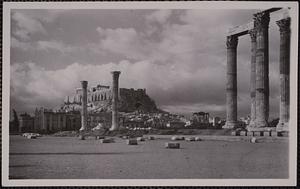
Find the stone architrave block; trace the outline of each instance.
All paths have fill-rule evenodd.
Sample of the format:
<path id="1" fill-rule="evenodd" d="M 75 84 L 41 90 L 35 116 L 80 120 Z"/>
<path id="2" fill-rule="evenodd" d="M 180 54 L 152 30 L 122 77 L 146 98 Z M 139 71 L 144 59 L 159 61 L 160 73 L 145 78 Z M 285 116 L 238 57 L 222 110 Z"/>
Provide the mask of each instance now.
<path id="1" fill-rule="evenodd" d="M 271 131 L 271 136 L 273 137 L 277 137 L 278 136 L 278 132 L 274 131 Z"/>
<path id="2" fill-rule="evenodd" d="M 232 131 L 231 134 L 233 136 L 237 136 L 237 131 Z"/>
<path id="3" fill-rule="evenodd" d="M 247 132 L 245 131 L 240 131 L 240 136 L 247 136 Z"/>
<path id="4" fill-rule="evenodd" d="M 122 136 L 123 139 L 128 139 L 130 137 L 128 136 Z"/>
<path id="5" fill-rule="evenodd" d="M 247 136 L 254 136 L 254 132 L 252 131 L 248 131 L 247 134 Z"/>
<path id="6" fill-rule="evenodd" d="M 34 135 L 29 135 L 28 134 L 27 139 L 35 139 L 38 138 Z"/>
<path id="7" fill-rule="evenodd" d="M 264 131 L 263 133 L 263 137 L 264 136 L 268 137 L 271 136 L 271 132 L 269 131 Z"/>
<path id="8" fill-rule="evenodd" d="M 195 137 L 195 141 L 201 141 L 203 140 L 199 137 Z"/>
<path id="9" fill-rule="evenodd" d="M 254 137 L 253 136 L 250 140 L 251 143 L 257 143 L 257 139 Z"/>
<path id="10" fill-rule="evenodd" d="M 174 136 L 170 139 L 174 141 L 177 140 L 184 140 L 185 138 L 181 136 Z"/>
<path id="11" fill-rule="evenodd" d="M 180 148 L 180 143 L 174 142 L 168 142 L 166 143 L 165 144 L 165 148 L 178 149 Z"/>
<path id="12" fill-rule="evenodd" d="M 188 137 L 184 139 L 187 141 L 195 141 L 195 137 Z"/>
<path id="13" fill-rule="evenodd" d="M 137 137 L 137 141 L 145 141 L 145 138 L 141 137 Z"/>
<path id="14" fill-rule="evenodd" d="M 138 145 L 137 139 L 129 139 L 126 141 L 127 145 Z"/>
<path id="15" fill-rule="evenodd" d="M 105 139 L 100 139 L 100 142 L 103 143 L 112 143 L 113 141 L 113 139 L 107 138 L 108 139 L 103 138 Z"/>
<path id="16" fill-rule="evenodd" d="M 254 131 L 253 134 L 255 136 L 262 136 L 262 132 L 260 131 Z"/>
<path id="17" fill-rule="evenodd" d="M 79 137 L 79 140 L 85 140 L 85 139 L 84 135 L 79 135 L 78 139 Z"/>
<path id="18" fill-rule="evenodd" d="M 95 138 L 96 140 L 105 139 L 105 137 L 103 136 L 96 136 Z"/>

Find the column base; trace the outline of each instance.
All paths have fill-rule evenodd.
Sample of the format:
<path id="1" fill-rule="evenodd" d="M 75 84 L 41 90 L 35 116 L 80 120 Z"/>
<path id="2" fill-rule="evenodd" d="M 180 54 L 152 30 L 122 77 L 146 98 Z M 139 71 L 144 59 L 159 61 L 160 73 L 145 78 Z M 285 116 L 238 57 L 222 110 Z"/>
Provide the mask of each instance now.
<path id="1" fill-rule="evenodd" d="M 251 129 L 256 127 L 255 120 L 251 120 L 249 124 L 246 126 L 246 130 L 249 130 L 247 131 L 251 130 Z"/>
<path id="2" fill-rule="evenodd" d="M 289 124 L 288 122 L 282 122 L 280 120 L 276 127 L 276 131 L 279 132 L 285 131 L 289 131 L 289 126 L 288 128 Z"/>
<path id="3" fill-rule="evenodd" d="M 108 130 L 111 131 L 116 131 L 117 129 L 118 128 L 113 126 Z"/>
<path id="4" fill-rule="evenodd" d="M 249 132 L 256 131 L 276 131 L 276 128 L 274 127 L 247 127 L 247 131 L 251 131 Z"/>
<path id="5" fill-rule="evenodd" d="M 265 120 L 260 121 L 256 120 L 255 125 L 255 127 L 260 128 L 268 127 L 268 125 L 269 125 L 267 121 Z"/>
<path id="6" fill-rule="evenodd" d="M 227 121 L 226 124 L 221 128 L 228 129 L 236 128 L 238 124 L 236 123 L 238 122 L 232 121 Z"/>

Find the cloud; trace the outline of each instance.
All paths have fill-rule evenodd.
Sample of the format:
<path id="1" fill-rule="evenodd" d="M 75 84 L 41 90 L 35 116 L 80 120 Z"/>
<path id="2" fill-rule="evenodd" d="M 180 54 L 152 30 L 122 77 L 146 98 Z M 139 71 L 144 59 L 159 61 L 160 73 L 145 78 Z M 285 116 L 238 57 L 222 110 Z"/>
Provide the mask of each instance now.
<path id="1" fill-rule="evenodd" d="M 120 83 L 120 87 L 129 88 L 146 88 L 150 96 L 156 100 L 159 106 L 171 107 L 174 102 L 188 104 L 198 103 L 206 104 L 210 103 L 207 98 L 207 92 L 218 93 L 223 90 L 217 84 L 208 88 L 201 88 L 197 87 L 217 77 L 206 73 L 206 69 L 194 75 L 178 70 L 170 71 L 168 65 L 156 65 L 151 62 L 144 61 L 142 62 L 131 62 L 124 60 L 118 63 L 112 63 L 101 65 L 85 65 L 74 63 L 63 69 L 52 71 L 46 70 L 35 63 L 29 62 L 13 64 L 11 70 L 11 96 L 18 100 L 20 104 L 26 104 L 32 108 L 30 104 L 37 105 L 46 102 L 50 105 L 59 105 L 66 95 L 73 95 L 75 87 L 80 87 L 79 80 L 88 80 L 90 86 L 95 85 L 99 83 L 103 84 L 110 85 L 111 81 L 110 71 L 115 70 L 121 70 Z M 189 86 L 185 87 L 183 86 L 189 83 Z M 222 105 L 223 103 L 219 101 L 218 104 Z M 175 98 L 182 95 L 183 97 Z"/>
<path id="2" fill-rule="evenodd" d="M 71 53 L 80 50 L 80 48 L 79 47 L 71 46 L 67 45 L 62 42 L 56 41 L 38 41 L 37 44 L 37 49 L 42 50 L 48 51 L 51 50 L 56 50 L 60 52 L 65 54 L 66 53 Z"/>
<path id="3" fill-rule="evenodd" d="M 100 40 L 100 44 L 101 48 L 110 52 L 122 55 L 127 58 L 134 59 L 140 59 L 138 60 L 144 59 L 148 56 L 147 54 L 149 49 L 152 49 L 151 44 L 147 43 L 147 41 L 143 40 L 141 36 L 138 34 L 134 28 L 127 28 L 107 29 L 103 29 L 100 27 L 98 27 L 97 30 L 101 38 Z"/>
<path id="4" fill-rule="evenodd" d="M 33 48 L 30 43 L 26 42 L 19 41 L 19 40 L 12 36 L 11 39 L 11 46 L 12 48 L 16 48 L 20 49 L 24 51 L 32 50 Z"/>
<path id="5" fill-rule="evenodd" d="M 13 12 L 12 15 L 12 20 L 14 20 L 15 21 L 17 26 L 15 30 L 14 29 L 13 34 L 23 40 L 29 40 L 31 35 L 39 33 L 44 34 L 48 34 L 40 21 L 32 18 L 26 15 L 19 12 Z"/>
<path id="6" fill-rule="evenodd" d="M 50 51 L 57 51 L 73 58 L 70 64 L 61 63 L 62 66 L 58 69 L 50 71 L 41 66 L 43 61 L 34 63 L 27 62 L 12 64 L 12 99 L 25 107 L 31 108 L 36 105 L 51 106 L 61 103 L 66 95 L 73 94 L 76 87 L 80 87 L 80 80 L 88 80 L 90 86 L 98 83 L 109 85 L 111 81 L 110 70 L 121 70 L 120 86 L 127 88 L 146 88 L 149 95 L 156 101 L 158 106 L 172 112 L 182 112 L 207 111 L 214 115 L 225 116 L 226 95 L 225 91 L 226 83 L 226 32 L 229 27 L 247 22 L 255 10 L 241 10 L 237 11 L 223 10 L 192 10 L 170 11 L 161 10 L 152 12 L 142 18 L 146 22 L 143 29 L 131 26 L 125 27 L 105 27 L 96 23 L 98 38 L 92 42 L 81 46 L 71 45 L 65 41 L 52 38 L 48 40 L 40 40 L 30 43 L 33 49 L 42 52 L 47 56 Z M 238 53 L 238 111 L 240 117 L 250 113 L 250 36 L 244 36 L 239 40 Z M 278 55 L 278 49 L 273 47 L 279 45 L 278 38 L 272 38 L 270 48 L 270 67 L 271 113 L 278 112 L 278 80 L 278 58 L 272 57 Z M 13 37 L 11 45 L 27 51 L 28 44 Z M 96 58 L 97 64 L 93 64 L 85 58 L 89 52 L 102 54 Z M 59 62 L 56 58 L 50 56 L 49 60 Z M 272 24 L 269 32 L 275 31 Z M 103 59 L 104 55 L 112 59 Z"/>
<path id="7" fill-rule="evenodd" d="M 172 10 L 157 10 L 146 16 L 146 18 L 145 18 L 147 22 L 151 23 L 155 23 L 164 24 L 171 15 L 172 14 Z"/>

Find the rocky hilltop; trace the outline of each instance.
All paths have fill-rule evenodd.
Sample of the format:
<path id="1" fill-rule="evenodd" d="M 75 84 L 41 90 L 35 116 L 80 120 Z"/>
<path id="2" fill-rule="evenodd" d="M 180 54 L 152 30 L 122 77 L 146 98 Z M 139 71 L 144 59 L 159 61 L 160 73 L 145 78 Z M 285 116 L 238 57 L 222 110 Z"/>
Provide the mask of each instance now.
<path id="1" fill-rule="evenodd" d="M 158 109 L 153 99 L 148 96 L 145 89 L 132 89 L 120 88 L 119 93 L 119 112 L 133 112 L 137 111 L 147 113 L 154 112 L 158 112 L 162 111 Z M 100 112 L 110 112 L 111 110 L 112 98 L 112 94 L 109 86 L 98 85 L 98 86 L 88 89 L 88 111 L 93 113 Z M 71 96 L 67 96 L 65 101 L 61 108 L 62 110 L 67 111 L 72 111 L 76 110 L 80 111 L 81 109 L 82 92 L 81 89 L 76 89 L 76 94 Z"/>

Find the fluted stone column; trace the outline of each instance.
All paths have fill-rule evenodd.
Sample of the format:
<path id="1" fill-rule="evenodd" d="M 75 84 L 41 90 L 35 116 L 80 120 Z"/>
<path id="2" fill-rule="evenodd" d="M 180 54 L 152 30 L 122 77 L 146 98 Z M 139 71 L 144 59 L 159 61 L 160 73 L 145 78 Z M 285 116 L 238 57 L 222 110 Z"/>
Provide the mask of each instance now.
<path id="1" fill-rule="evenodd" d="M 82 89 L 82 104 L 81 121 L 81 126 L 80 131 L 85 131 L 87 128 L 87 88 L 88 82 L 86 81 L 81 81 Z"/>
<path id="2" fill-rule="evenodd" d="M 270 17 L 269 18 L 269 13 L 265 12 L 261 12 L 254 15 L 254 23 L 256 31 L 257 31 L 256 36 L 257 40 L 256 61 L 256 95 L 255 93 L 256 109 L 255 130 L 262 130 L 268 125 L 269 111 L 269 58 L 268 35 L 268 29 Z"/>
<path id="3" fill-rule="evenodd" d="M 290 61 L 290 17 L 283 19 L 276 22 L 279 27 L 280 33 L 280 119 L 276 129 L 278 131 L 288 131 L 289 115 L 289 93 L 290 85 L 289 87 Z"/>
<path id="4" fill-rule="evenodd" d="M 251 118 L 250 123 L 248 127 L 255 127 L 256 108 L 255 98 L 256 94 L 256 31 L 253 29 L 249 31 L 249 33 L 251 40 L 251 67 L 250 84 L 250 88 L 251 106 Z"/>
<path id="5" fill-rule="evenodd" d="M 226 44 L 227 46 L 227 74 L 226 95 L 226 115 L 227 113 L 226 123 L 224 127 L 222 128 L 233 128 L 237 126 L 237 48 L 238 40 L 237 36 L 229 36 L 228 35 Z"/>
<path id="6" fill-rule="evenodd" d="M 113 77 L 112 88 L 112 125 L 110 129 L 111 130 L 117 130 L 119 126 L 118 106 L 119 98 L 119 76 L 121 72 L 119 71 L 115 71 L 111 72 Z"/>

